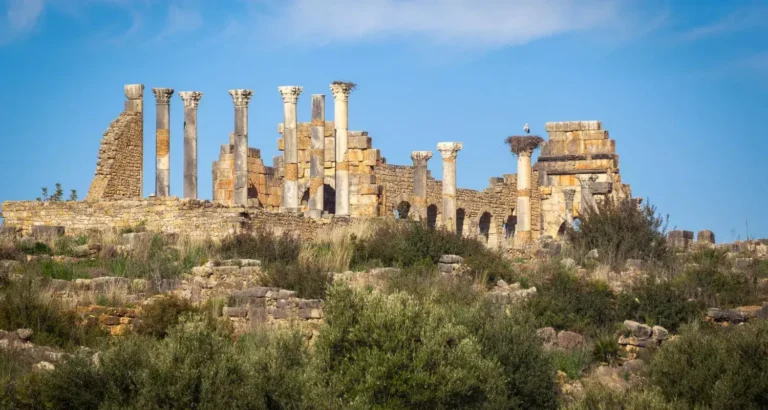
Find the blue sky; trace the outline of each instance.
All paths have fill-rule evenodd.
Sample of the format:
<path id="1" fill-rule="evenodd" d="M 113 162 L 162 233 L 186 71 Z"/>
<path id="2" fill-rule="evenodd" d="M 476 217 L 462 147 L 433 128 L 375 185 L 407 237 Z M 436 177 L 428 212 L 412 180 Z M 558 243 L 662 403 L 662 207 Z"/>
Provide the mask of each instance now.
<path id="1" fill-rule="evenodd" d="M 304 85 L 299 104 L 299 121 L 308 121 L 310 94 L 327 93 L 329 120 L 333 111 L 328 84 L 334 80 L 352 80 L 360 85 L 350 98 L 350 130 L 367 130 L 390 163 L 409 164 L 412 150 L 434 150 L 438 141 L 462 141 L 465 147 L 458 157 L 458 186 L 482 190 L 490 177 L 516 172 L 516 161 L 502 142 L 507 135 L 520 133 L 524 122 L 543 137 L 545 121 L 601 120 L 617 143 L 623 180 L 631 184 L 635 196 L 647 198 L 670 218 L 670 227 L 693 230 L 713 229 L 722 243 L 749 236 L 768 237 L 768 182 L 768 126 L 768 1 L 582 0 L 223 0 L 0 0 L 0 201 L 34 199 L 43 187 L 59 182 L 85 196 L 92 178 L 102 133 L 123 108 L 123 84 L 145 83 L 145 196 L 154 191 L 154 86 L 205 92 L 199 107 L 200 194 L 210 199 L 210 167 L 233 126 L 233 105 L 227 89 L 249 88 L 255 91 L 249 109 L 250 145 L 261 149 L 268 165 L 276 153 L 277 124 L 283 118 L 279 85 Z M 182 195 L 182 102 L 175 93 L 171 107 L 171 194 Z M 429 163 L 433 175 L 441 175 L 438 155 Z"/>

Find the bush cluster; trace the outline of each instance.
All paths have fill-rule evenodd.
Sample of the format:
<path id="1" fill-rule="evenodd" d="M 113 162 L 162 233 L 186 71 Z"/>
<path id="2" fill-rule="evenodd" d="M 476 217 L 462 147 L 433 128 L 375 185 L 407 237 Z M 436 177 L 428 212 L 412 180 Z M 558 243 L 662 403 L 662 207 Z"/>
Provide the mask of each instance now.
<path id="1" fill-rule="evenodd" d="M 577 227 L 571 226 L 566 231 L 566 236 L 579 255 L 586 255 L 591 249 L 597 249 L 602 261 L 616 267 L 622 266 L 626 259 L 638 259 L 656 261 L 666 261 L 668 254 L 665 233 L 668 218 L 664 218 L 658 215 L 654 206 L 647 202 L 640 207 L 632 198 L 618 201 L 610 199 L 599 202 L 595 208 L 587 207 L 581 216 L 581 222 Z"/>
<path id="2" fill-rule="evenodd" d="M 651 362 L 651 380 L 661 391 L 667 399 L 679 400 L 691 407 L 702 408 L 733 409 L 764 409 L 768 407 L 768 363 L 765 359 L 768 355 L 768 320 L 753 320 L 746 326 L 724 327 L 711 327 L 707 325 L 692 325 L 684 327 L 682 333 L 678 339 L 663 346 Z"/>

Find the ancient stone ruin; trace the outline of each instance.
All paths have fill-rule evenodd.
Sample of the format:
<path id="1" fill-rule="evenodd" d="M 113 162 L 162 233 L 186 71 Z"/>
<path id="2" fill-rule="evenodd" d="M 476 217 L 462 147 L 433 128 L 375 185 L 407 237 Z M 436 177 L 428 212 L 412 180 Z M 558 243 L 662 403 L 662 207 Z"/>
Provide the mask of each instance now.
<path id="1" fill-rule="evenodd" d="M 311 123 L 297 123 L 297 108 L 303 88 L 299 86 L 277 87 L 284 105 L 284 119 L 277 126 L 277 145 L 282 154 L 266 165 L 258 148 L 249 147 L 248 106 L 253 91 L 245 89 L 229 90 L 234 106 L 235 127 L 212 165 L 212 201 L 198 201 L 197 110 L 203 94 L 194 90 L 177 93 L 184 104 L 184 162 L 183 199 L 170 197 L 170 138 L 174 138 L 169 113 L 175 90 L 168 88 L 153 88 L 157 110 L 155 195 L 142 199 L 143 173 L 143 84 L 125 85 L 125 109 L 106 131 L 99 150 L 95 175 L 85 202 L 73 203 L 5 202 L 2 209 L 6 225 L 26 231 L 38 225 L 62 226 L 70 233 L 144 224 L 150 229 L 218 238 L 234 231 L 245 222 L 270 223 L 312 234 L 318 226 L 347 222 L 349 218 L 393 217 L 420 220 L 432 227 L 445 228 L 465 236 L 479 238 L 490 247 L 504 249 L 520 248 L 544 236 L 557 237 L 579 218 L 586 208 L 607 197 L 618 199 L 631 197 L 630 185 L 622 184 L 614 141 L 598 121 L 547 122 L 548 140 L 528 134 L 506 138 L 512 154 L 517 158 L 518 173 L 489 178 L 489 187 L 480 191 L 456 187 L 456 174 L 460 172 L 461 142 L 440 142 L 436 147 L 442 161 L 442 180 L 436 180 L 426 168 L 434 152 L 423 147 L 411 154 L 413 165 L 391 165 L 374 146 L 368 131 L 348 131 L 348 105 L 353 83 L 335 82 L 330 85 L 333 98 L 333 122 L 326 119 L 325 94 L 311 95 Z M 537 163 L 531 164 L 534 150 L 541 149 Z"/>

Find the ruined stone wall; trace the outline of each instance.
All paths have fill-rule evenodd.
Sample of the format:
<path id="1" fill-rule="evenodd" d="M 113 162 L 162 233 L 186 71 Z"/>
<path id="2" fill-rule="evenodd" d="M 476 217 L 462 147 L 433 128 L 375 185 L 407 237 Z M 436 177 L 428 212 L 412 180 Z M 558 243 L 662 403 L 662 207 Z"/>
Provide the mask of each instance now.
<path id="1" fill-rule="evenodd" d="M 549 134 L 549 140 L 542 144 L 541 153 L 534 167 L 540 174 L 540 179 L 542 197 L 540 223 L 542 231 L 548 235 L 556 236 L 562 232 L 565 223 L 579 216 L 587 206 L 608 197 L 616 199 L 629 198 L 631 194 L 630 186 L 622 183 L 619 171 L 619 158 L 616 153 L 615 140 L 610 139 L 608 131 L 603 129 L 601 121 L 572 121 L 570 122 L 548 122 L 545 127 Z"/>
<path id="2" fill-rule="evenodd" d="M 372 140 L 366 131 L 349 131 L 347 157 L 349 168 L 350 194 L 350 215 L 357 217 L 371 217 L 380 215 L 379 202 L 379 186 L 374 175 L 374 169 L 381 161 L 379 149 L 372 149 Z M 300 203 L 303 211 L 308 210 L 311 145 L 310 131 L 311 123 L 299 123 L 297 129 L 298 151 L 298 166 L 299 190 L 302 194 Z M 325 124 L 324 193 L 325 205 L 324 209 L 329 212 L 333 212 L 335 207 L 335 140 L 334 123 L 326 120 Z M 275 162 L 275 166 L 279 169 L 279 177 L 283 175 L 283 164 L 282 157 L 278 157 Z M 284 152 L 284 138 L 279 138 L 278 143 L 278 149 Z M 282 134 L 283 123 L 278 125 L 278 133 Z"/>
<path id="3" fill-rule="evenodd" d="M 248 154 L 248 195 L 251 205 L 267 210 L 279 210 L 281 196 L 281 182 L 274 167 L 265 166 L 259 149 L 249 147 Z M 230 144 L 222 145 L 218 160 L 212 164 L 213 173 L 212 177 L 213 183 L 213 198 L 214 202 L 226 205 L 234 205 L 234 153 L 233 136 L 230 136 Z"/>
<path id="4" fill-rule="evenodd" d="M 139 112 L 122 112 L 117 119 L 112 122 L 103 136 L 99 150 L 96 171 L 86 198 L 87 201 L 122 199 L 138 199 L 142 197 L 143 141 L 143 114 Z"/>
<path id="5" fill-rule="evenodd" d="M 517 175 L 507 174 L 500 178 L 490 178 L 489 187 L 482 191 L 459 188 L 457 192 L 457 227 L 461 234 L 468 237 L 476 237 L 487 242 L 490 247 L 506 249 L 513 245 L 514 226 L 516 225 L 515 211 L 517 199 Z M 400 203 L 404 201 L 412 205 L 414 170 L 412 166 L 381 164 L 375 168 L 376 181 L 382 186 L 382 200 L 384 207 L 383 215 L 392 216 Z M 435 179 L 428 170 L 427 189 L 427 224 L 440 227 L 442 208 L 442 182 Z M 538 174 L 534 171 L 532 185 L 532 211 L 534 220 L 539 220 L 540 198 L 537 182 Z M 532 227 L 534 239 L 538 237 L 539 233 L 538 223 Z M 457 172 L 461 172 L 460 165 Z"/>
<path id="6" fill-rule="evenodd" d="M 85 202 L 43 202 L 35 201 L 13 202 L 7 201 L 2 204 L 2 214 L 5 226 L 20 228 L 24 234 L 29 234 L 35 225 L 63 226 L 67 235 L 77 235 L 98 232 L 110 233 L 123 228 L 133 227 L 142 224 L 150 231 L 179 234 L 198 239 L 210 238 L 216 240 L 250 227 L 262 227 L 277 232 L 287 232 L 311 239 L 325 234 L 326 230 L 338 225 L 344 225 L 344 221 L 317 220 L 286 214 L 265 211 L 257 208 L 229 207 L 207 201 L 165 197 L 140 200 Z"/>

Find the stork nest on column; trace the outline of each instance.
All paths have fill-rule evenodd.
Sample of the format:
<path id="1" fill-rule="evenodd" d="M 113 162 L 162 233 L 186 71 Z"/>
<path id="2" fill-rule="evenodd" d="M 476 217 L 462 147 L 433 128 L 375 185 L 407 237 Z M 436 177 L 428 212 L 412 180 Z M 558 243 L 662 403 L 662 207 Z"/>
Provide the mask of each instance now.
<path id="1" fill-rule="evenodd" d="M 350 91 L 351 91 L 357 88 L 357 84 L 353 82 L 347 81 L 334 81 L 333 80 L 332 85 L 339 85 L 344 86 Z"/>
<path id="2" fill-rule="evenodd" d="M 516 154 L 523 152 L 531 152 L 540 146 L 540 145 L 544 140 L 538 136 L 534 136 L 529 135 L 525 136 L 511 136 L 506 138 L 505 141 L 510 147 L 511 151 Z"/>

